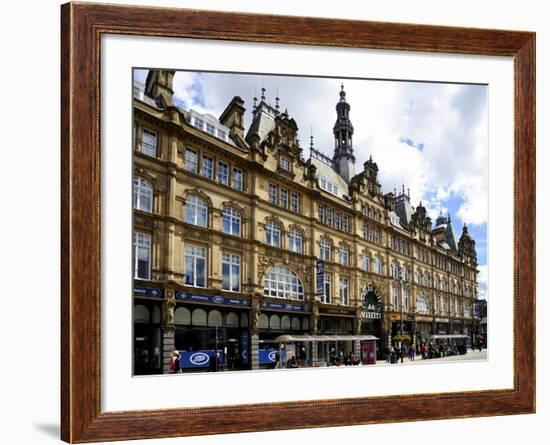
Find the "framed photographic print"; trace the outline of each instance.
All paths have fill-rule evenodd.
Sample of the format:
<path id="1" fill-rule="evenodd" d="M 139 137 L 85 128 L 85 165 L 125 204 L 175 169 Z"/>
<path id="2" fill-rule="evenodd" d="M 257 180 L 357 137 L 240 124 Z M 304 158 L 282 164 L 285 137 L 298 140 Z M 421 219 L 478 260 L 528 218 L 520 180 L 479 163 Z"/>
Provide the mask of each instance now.
<path id="1" fill-rule="evenodd" d="M 535 37 L 534 33 L 160 8 L 68 3 L 62 6 L 62 439 L 70 443 L 527 413 L 535 410 Z"/>

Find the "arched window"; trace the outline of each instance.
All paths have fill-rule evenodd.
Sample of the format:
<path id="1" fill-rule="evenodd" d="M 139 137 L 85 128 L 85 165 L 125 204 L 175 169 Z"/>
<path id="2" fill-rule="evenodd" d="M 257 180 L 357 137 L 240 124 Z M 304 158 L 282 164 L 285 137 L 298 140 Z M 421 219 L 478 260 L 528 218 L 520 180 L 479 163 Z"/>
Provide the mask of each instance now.
<path id="1" fill-rule="evenodd" d="M 368 254 L 364 254 L 362 258 L 362 266 L 365 271 L 370 271 L 370 258 Z"/>
<path id="2" fill-rule="evenodd" d="M 428 303 L 426 299 L 423 295 L 418 295 L 416 303 L 417 313 L 422 314 L 429 314 L 429 307 Z"/>
<path id="3" fill-rule="evenodd" d="M 349 264 L 349 250 L 347 246 L 342 244 L 341 243 L 339 250 L 339 261 L 341 265 L 348 266 Z"/>
<path id="4" fill-rule="evenodd" d="M 287 267 L 283 266 L 273 266 L 266 274 L 264 281 L 264 295 L 271 297 L 297 299 L 304 300 L 304 288 L 297 274 Z"/>
<path id="5" fill-rule="evenodd" d="M 295 228 L 291 228 L 288 232 L 288 247 L 291 251 L 302 254 L 303 250 L 303 235 L 299 230 Z"/>
<path id="6" fill-rule="evenodd" d="M 135 176 L 133 182 L 133 205 L 135 209 L 147 212 L 152 212 L 153 200 L 153 188 L 150 182 L 140 177 Z"/>
<path id="7" fill-rule="evenodd" d="M 185 208 L 186 206 L 185 221 L 189 224 L 191 224 L 203 227 L 207 227 L 208 221 L 208 207 L 206 201 L 198 196 L 194 195 L 190 195 L 186 200 Z"/>
<path id="8" fill-rule="evenodd" d="M 222 229 L 223 233 L 237 236 L 241 236 L 241 216 L 240 212 L 235 209 L 231 207 L 224 207 L 222 213 Z"/>
<path id="9" fill-rule="evenodd" d="M 331 261 L 331 254 L 332 256 L 331 249 L 331 244 L 329 240 L 325 239 L 321 239 L 320 242 L 320 258 L 325 261 Z"/>
<path id="10" fill-rule="evenodd" d="M 267 244 L 277 247 L 281 247 L 281 229 L 280 225 L 272 221 L 268 221 L 265 226 L 265 240 Z"/>

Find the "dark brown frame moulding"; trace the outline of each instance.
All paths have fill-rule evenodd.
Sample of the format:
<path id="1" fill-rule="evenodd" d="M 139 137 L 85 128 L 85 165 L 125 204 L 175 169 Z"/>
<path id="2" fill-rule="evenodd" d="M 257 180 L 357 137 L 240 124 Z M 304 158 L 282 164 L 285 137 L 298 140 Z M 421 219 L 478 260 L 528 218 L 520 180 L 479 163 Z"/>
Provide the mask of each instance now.
<path id="1" fill-rule="evenodd" d="M 61 172 L 62 226 L 61 263 L 61 439 L 71 443 L 273 430 L 517 414 L 535 412 L 535 33 L 527 32 L 283 16 L 85 3 L 68 3 L 61 6 Z M 102 412 L 100 400 L 100 133 L 100 39 L 103 34 L 114 34 L 272 43 L 503 56 L 512 56 L 514 65 L 514 253 L 513 389 L 320 400 L 121 412 Z M 91 354 L 79 354 L 84 349 Z"/>

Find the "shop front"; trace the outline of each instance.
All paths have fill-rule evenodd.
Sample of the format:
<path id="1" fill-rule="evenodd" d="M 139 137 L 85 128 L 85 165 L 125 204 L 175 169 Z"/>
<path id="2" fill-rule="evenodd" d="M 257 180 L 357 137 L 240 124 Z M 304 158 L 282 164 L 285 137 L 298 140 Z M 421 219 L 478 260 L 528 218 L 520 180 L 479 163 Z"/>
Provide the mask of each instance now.
<path id="1" fill-rule="evenodd" d="M 435 334 L 448 334 L 450 333 L 449 320 L 448 318 L 436 318 L 435 323 L 436 321 L 436 325 Z"/>
<path id="2" fill-rule="evenodd" d="M 384 358 L 386 344 L 383 344 L 386 336 L 384 329 L 383 322 L 382 299 L 377 289 L 372 285 L 368 285 L 364 290 L 360 298 L 363 308 L 361 312 L 361 334 L 366 335 L 371 335 L 377 338 L 376 344 L 377 358 L 380 359 Z M 362 354 L 364 357 L 365 354 L 362 346 Z"/>
<path id="3" fill-rule="evenodd" d="M 355 314 L 355 309 L 344 309 L 328 307 L 319 307 L 319 317 L 317 329 L 317 334 L 326 336 L 335 339 L 316 343 L 316 356 L 317 362 L 321 365 L 336 365 L 344 363 L 347 357 L 351 354 L 355 354 L 354 342 L 349 338 L 353 333 Z M 339 336 L 349 336 L 345 340 Z"/>
<path id="4" fill-rule="evenodd" d="M 433 319 L 432 317 L 416 315 L 416 329 L 415 336 L 417 345 L 428 342 L 429 337 L 433 334 L 432 329 L 433 331 Z"/>
<path id="5" fill-rule="evenodd" d="M 395 313 L 391 314 L 392 326 L 391 328 L 392 344 L 394 348 L 400 346 L 401 342 L 406 345 L 411 344 L 414 339 L 413 325 L 414 323 L 414 315 Z"/>
<path id="6" fill-rule="evenodd" d="M 250 300 L 219 296 L 196 294 L 185 292 L 176 292 L 176 298 L 177 305 L 174 313 L 175 333 L 175 347 L 181 354 L 180 364 L 183 371 L 190 371 L 195 372 L 203 370 L 237 370 L 250 368 L 249 353 L 249 314 Z"/>
<path id="7" fill-rule="evenodd" d="M 162 373 L 162 332 L 161 328 L 162 312 L 162 300 L 164 296 L 163 290 L 158 288 L 134 287 L 134 294 L 133 320 L 134 360 L 134 375 L 145 375 Z"/>
<path id="8" fill-rule="evenodd" d="M 282 335 L 298 335 L 309 334 L 310 326 L 311 306 L 300 303 L 290 303 L 264 300 L 260 302 L 259 307 L 261 312 L 258 318 L 258 359 L 260 368 L 273 368 L 277 366 L 283 367 L 290 358 L 295 357 L 297 363 L 303 366 L 311 365 L 312 352 L 310 343 L 293 342 L 292 344 L 280 344 L 275 339 Z"/>

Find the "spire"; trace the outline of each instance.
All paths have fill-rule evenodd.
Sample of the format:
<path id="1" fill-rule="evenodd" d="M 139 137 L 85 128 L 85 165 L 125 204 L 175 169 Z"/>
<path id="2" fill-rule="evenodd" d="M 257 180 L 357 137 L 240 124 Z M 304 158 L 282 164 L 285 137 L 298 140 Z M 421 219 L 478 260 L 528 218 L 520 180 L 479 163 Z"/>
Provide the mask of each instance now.
<path id="1" fill-rule="evenodd" d="M 340 98 L 336 105 L 337 118 L 333 128 L 333 132 L 335 141 L 335 147 L 333 159 L 336 169 L 342 178 L 348 182 L 354 175 L 354 168 L 355 158 L 353 150 L 352 137 L 354 131 L 353 126 L 349 118 L 350 106 L 346 99 L 346 93 L 342 82 L 339 94 Z"/>

